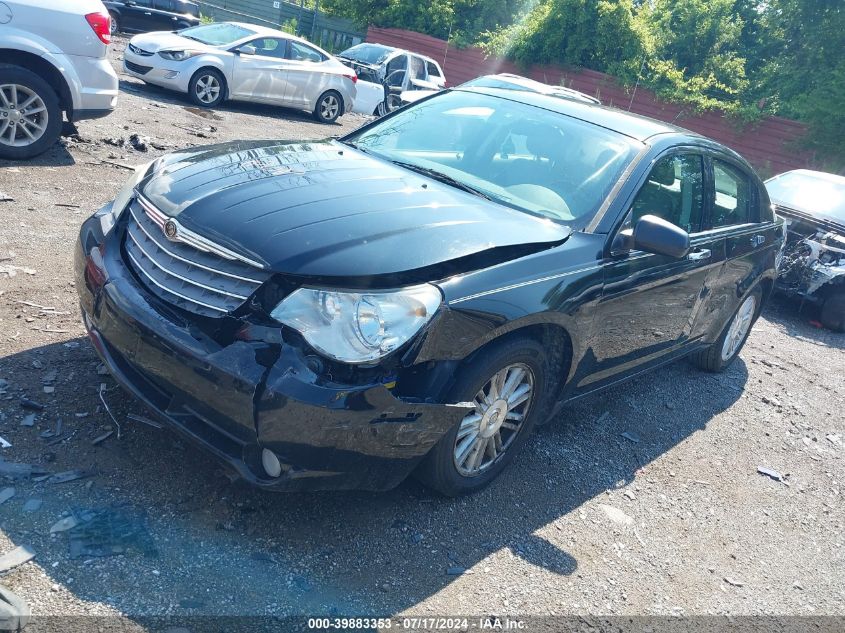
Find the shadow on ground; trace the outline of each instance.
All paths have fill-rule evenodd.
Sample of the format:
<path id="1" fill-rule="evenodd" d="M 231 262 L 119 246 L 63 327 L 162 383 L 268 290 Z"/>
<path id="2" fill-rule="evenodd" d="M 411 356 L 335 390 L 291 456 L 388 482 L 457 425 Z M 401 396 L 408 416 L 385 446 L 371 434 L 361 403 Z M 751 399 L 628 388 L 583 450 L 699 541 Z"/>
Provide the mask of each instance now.
<path id="1" fill-rule="evenodd" d="M 127 412 L 153 416 L 116 387 L 104 395 L 123 432 L 93 447 L 92 440 L 114 426 L 98 397 L 99 383 L 114 384 L 97 373 L 98 360 L 86 339 L 32 349 L 0 360 L 1 374 L 13 377 L 2 434 L 15 446 L 5 459 L 36 463 L 53 472 L 79 468 L 95 471 L 94 477 L 62 484 L 16 481 L 17 496 L 0 507 L 0 526 L 14 543 L 31 543 L 46 574 L 82 599 L 104 603 L 132 616 L 225 614 L 238 615 L 392 614 L 410 608 L 454 582 L 456 574 L 505 549 L 532 565 L 559 575 L 574 574 L 579 561 L 535 532 L 579 508 L 586 500 L 636 479 L 638 471 L 700 429 L 739 398 L 749 375 L 741 358 L 723 375 L 702 374 L 683 361 L 574 405 L 562 413 L 558 421 L 538 429 L 521 457 L 491 486 L 472 497 L 453 500 L 438 497 L 411 480 L 387 493 L 272 494 L 229 479 L 212 459 L 165 431 L 126 419 Z M 50 526 L 72 508 L 100 508 L 122 503 L 144 515 L 158 555 L 152 558 L 131 552 L 119 557 L 70 559 L 67 535 L 49 536 Z M 32 428 L 18 426 L 26 412 L 16 406 L 21 394 L 39 400 L 42 374 L 49 368 L 58 371 L 55 394 Z M 39 433 L 54 428 L 60 418 L 69 441 L 50 445 Z M 33 496 L 44 500 L 40 511 L 23 512 L 23 504 Z M 640 441 L 633 442 L 621 435 L 626 431 Z"/>
<path id="2" fill-rule="evenodd" d="M 825 328 L 819 323 L 818 307 L 811 303 L 782 295 L 776 294 L 770 300 L 766 306 L 763 315 L 770 323 L 790 336 L 818 345 L 822 345 L 836 349 L 845 349 L 845 334 L 832 331 Z"/>

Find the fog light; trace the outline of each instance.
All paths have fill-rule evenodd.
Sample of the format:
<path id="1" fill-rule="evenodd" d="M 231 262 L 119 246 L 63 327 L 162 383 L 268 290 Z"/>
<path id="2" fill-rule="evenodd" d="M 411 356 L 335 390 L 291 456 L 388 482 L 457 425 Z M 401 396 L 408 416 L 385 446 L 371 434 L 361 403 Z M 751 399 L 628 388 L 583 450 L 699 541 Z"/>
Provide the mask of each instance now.
<path id="1" fill-rule="evenodd" d="M 172 79 L 176 78 L 179 74 L 179 71 L 172 71 L 172 70 L 166 72 L 165 77 L 167 79 Z"/>
<path id="2" fill-rule="evenodd" d="M 282 467 L 280 462 L 276 455 L 271 451 L 265 448 L 262 452 L 262 465 L 268 475 L 274 478 L 279 477 L 282 471 Z"/>

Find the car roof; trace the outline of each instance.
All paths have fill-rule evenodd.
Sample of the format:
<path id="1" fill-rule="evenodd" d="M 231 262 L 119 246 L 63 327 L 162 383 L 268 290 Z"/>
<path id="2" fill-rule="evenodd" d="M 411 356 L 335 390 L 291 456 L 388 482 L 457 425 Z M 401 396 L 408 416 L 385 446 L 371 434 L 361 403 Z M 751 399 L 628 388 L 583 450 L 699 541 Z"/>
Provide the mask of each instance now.
<path id="1" fill-rule="evenodd" d="M 600 126 L 643 142 L 657 135 L 664 134 L 678 134 L 697 139 L 706 139 L 693 132 L 677 126 L 639 115 L 602 105 L 575 100 L 561 99 L 555 96 L 534 92 L 494 88 L 470 87 L 459 86 L 453 90 L 478 93 L 503 98 L 556 112 Z"/>
<path id="2" fill-rule="evenodd" d="M 377 42 L 361 42 L 355 46 L 366 45 L 377 46 L 390 51 L 393 53 L 405 54 L 409 54 L 437 64 L 436 60 L 423 54 L 410 50 L 398 48 L 394 46 L 382 44 Z"/>
<path id="3" fill-rule="evenodd" d="M 486 77 L 494 78 L 511 83 L 524 88 L 545 94 L 556 94 L 573 95 L 577 97 L 582 97 L 599 104 L 600 100 L 577 90 L 561 86 L 556 86 L 544 83 L 534 79 L 527 77 L 510 73 L 500 73 L 493 75 L 487 75 Z"/>
<path id="4" fill-rule="evenodd" d="M 826 172 L 804 169 L 797 169 L 781 173 L 765 181 L 767 183 L 792 175 L 796 175 L 808 177 L 826 181 L 836 184 L 845 184 L 845 176 L 843 176 Z"/>
<path id="5" fill-rule="evenodd" d="M 225 22 L 231 24 L 253 31 L 256 35 L 263 36 L 289 39 L 295 41 L 304 43 L 323 52 L 328 53 L 316 45 L 303 38 L 280 30 L 249 23 L 229 21 Z"/>

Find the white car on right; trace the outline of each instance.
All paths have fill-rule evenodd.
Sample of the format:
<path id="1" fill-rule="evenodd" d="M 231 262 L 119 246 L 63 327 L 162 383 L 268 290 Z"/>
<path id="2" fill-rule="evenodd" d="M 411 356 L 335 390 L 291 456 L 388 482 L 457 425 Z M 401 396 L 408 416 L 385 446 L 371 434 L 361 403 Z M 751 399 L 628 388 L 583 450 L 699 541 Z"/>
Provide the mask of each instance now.
<path id="1" fill-rule="evenodd" d="M 409 51 L 376 43 L 360 43 L 338 54 L 339 60 L 356 71 L 359 80 L 353 111 L 358 113 L 379 116 L 400 105 L 399 94 L 408 91 L 422 90 L 427 91 L 437 91 L 445 88 L 446 82 L 444 73 L 438 62 L 429 57 Z"/>

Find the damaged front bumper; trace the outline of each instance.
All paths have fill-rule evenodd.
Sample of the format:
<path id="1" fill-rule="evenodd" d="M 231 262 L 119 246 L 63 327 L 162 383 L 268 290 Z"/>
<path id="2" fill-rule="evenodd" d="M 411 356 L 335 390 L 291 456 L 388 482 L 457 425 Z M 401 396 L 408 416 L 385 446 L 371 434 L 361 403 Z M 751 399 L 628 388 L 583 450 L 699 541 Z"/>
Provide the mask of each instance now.
<path id="1" fill-rule="evenodd" d="M 123 263 L 117 229 L 104 239 L 97 218 L 83 223 L 75 253 L 76 284 L 89 337 L 115 379 L 157 413 L 164 422 L 235 469 L 243 478 L 259 486 L 283 490 L 362 489 L 386 490 L 401 482 L 450 427 L 466 415 L 466 407 L 412 402 L 397 398 L 384 384 L 346 385 L 325 381 L 310 370 L 300 349 L 285 342 L 271 343 L 237 340 L 223 346 L 203 334 L 190 320 L 149 294 Z M 266 448 L 281 462 L 281 476 L 272 477 L 263 469 L 261 455 Z"/>
<path id="2" fill-rule="evenodd" d="M 813 226 L 801 221 L 787 220 L 788 235 L 782 258 L 778 267 L 777 288 L 782 292 L 814 301 L 824 298 L 824 293 L 819 291 L 835 284 L 845 284 L 845 237 Z"/>

